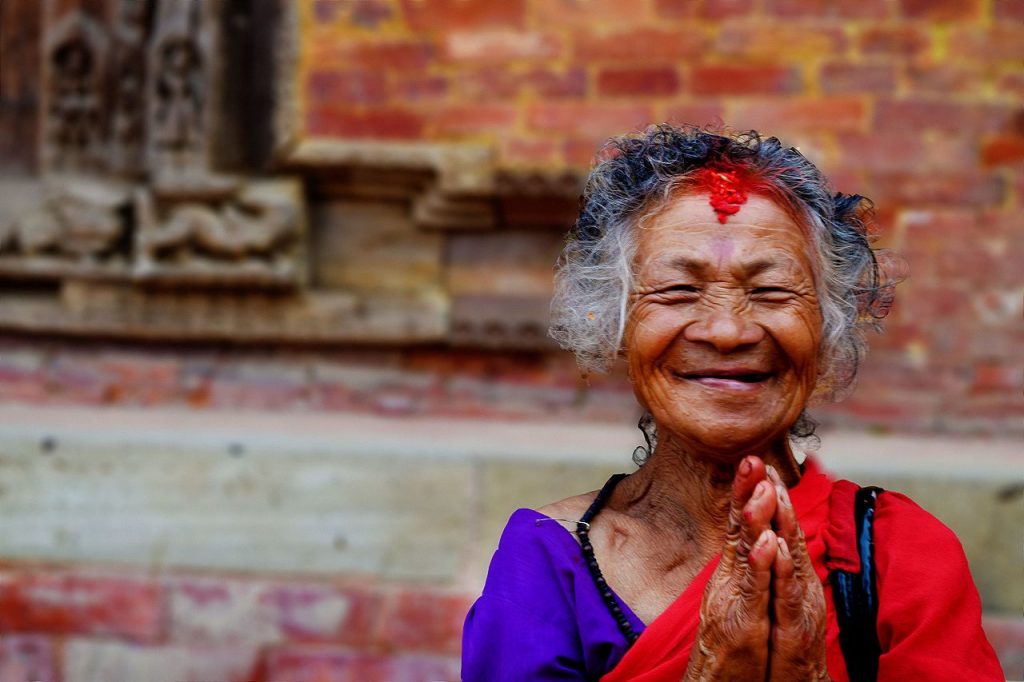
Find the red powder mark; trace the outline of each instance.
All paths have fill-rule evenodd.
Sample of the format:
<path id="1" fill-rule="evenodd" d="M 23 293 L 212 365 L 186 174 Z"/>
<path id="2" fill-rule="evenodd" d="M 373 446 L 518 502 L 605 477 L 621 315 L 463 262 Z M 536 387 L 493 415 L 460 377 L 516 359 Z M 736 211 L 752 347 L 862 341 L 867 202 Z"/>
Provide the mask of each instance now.
<path id="1" fill-rule="evenodd" d="M 707 169 L 702 179 L 710 194 L 709 203 L 717 214 L 720 223 L 725 224 L 729 216 L 736 214 L 749 197 L 745 185 L 736 172 L 729 170 L 724 170 Z"/>

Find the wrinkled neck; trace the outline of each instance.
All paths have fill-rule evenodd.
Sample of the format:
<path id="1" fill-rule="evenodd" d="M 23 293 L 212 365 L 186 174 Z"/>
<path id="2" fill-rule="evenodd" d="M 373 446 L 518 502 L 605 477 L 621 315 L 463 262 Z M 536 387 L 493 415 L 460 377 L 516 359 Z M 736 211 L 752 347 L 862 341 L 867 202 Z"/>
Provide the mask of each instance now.
<path id="1" fill-rule="evenodd" d="M 736 468 L 745 455 L 729 458 L 716 457 L 694 452 L 666 433 L 660 431 L 657 447 L 640 469 L 621 483 L 610 502 L 617 510 L 665 530 L 676 530 L 686 539 L 713 553 L 721 548 L 727 524 Z M 764 449 L 746 454 L 759 456 L 766 464 L 773 465 L 790 488 L 798 482 L 801 472 L 786 437 Z"/>

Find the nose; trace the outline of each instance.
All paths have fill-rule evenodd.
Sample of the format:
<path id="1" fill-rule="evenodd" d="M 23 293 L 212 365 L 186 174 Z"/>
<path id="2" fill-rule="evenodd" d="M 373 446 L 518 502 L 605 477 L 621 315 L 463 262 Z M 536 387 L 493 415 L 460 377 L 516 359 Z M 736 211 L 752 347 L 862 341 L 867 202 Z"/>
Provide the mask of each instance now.
<path id="1" fill-rule="evenodd" d="M 685 327 L 684 338 L 689 341 L 709 344 L 721 353 L 728 353 L 745 346 L 758 344 L 764 337 L 764 328 L 753 323 L 737 311 L 729 309 L 716 309 Z"/>

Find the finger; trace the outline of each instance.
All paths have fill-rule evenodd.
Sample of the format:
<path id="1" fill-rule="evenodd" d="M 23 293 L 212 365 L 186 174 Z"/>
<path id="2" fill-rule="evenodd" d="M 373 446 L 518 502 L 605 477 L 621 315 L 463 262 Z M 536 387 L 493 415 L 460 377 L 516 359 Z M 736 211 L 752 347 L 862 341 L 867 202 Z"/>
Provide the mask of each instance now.
<path id="1" fill-rule="evenodd" d="M 755 544 L 766 530 L 770 530 L 771 524 L 777 505 L 777 499 L 772 484 L 766 480 L 762 480 L 755 487 L 750 499 L 744 507 L 741 516 L 740 535 L 736 553 L 738 558 L 744 558 L 749 556 Z"/>
<path id="2" fill-rule="evenodd" d="M 752 546 L 749 556 L 749 569 L 744 572 L 742 593 L 749 609 L 749 616 L 756 619 L 767 616 L 769 605 L 771 600 L 772 568 L 777 556 L 778 548 L 777 535 L 770 529 L 765 529 Z"/>
<path id="3" fill-rule="evenodd" d="M 744 523 L 743 514 L 744 507 L 749 501 L 758 483 L 765 479 L 765 470 L 763 462 L 757 456 L 750 456 L 743 459 L 740 463 L 733 481 L 727 529 L 726 543 L 723 553 L 722 562 L 727 567 L 732 565 L 736 557 Z M 757 539 L 759 532 L 753 535 L 753 539 Z M 748 535 L 748 548 L 752 540 Z"/>
<path id="4" fill-rule="evenodd" d="M 791 554 L 794 570 L 800 575 L 805 575 L 809 567 L 809 559 L 807 555 L 805 540 L 788 491 L 773 467 L 769 466 L 766 471 L 767 479 L 773 483 L 776 500 L 776 505 L 772 521 L 777 534 L 786 541 Z"/>
<path id="5" fill-rule="evenodd" d="M 794 555 L 784 538 L 777 537 L 777 550 L 772 569 L 772 613 L 773 619 L 771 657 L 769 682 L 785 682 L 796 679 L 828 679 L 825 658 L 825 628 L 826 610 L 823 592 L 820 583 L 802 579 L 795 570 Z"/>
<path id="6" fill-rule="evenodd" d="M 772 602 L 774 619 L 777 628 L 785 631 L 793 628 L 799 623 L 802 613 L 802 598 L 803 590 L 802 585 L 795 572 L 793 557 L 788 544 L 784 538 L 776 537 L 777 550 L 773 559 L 772 572 L 772 591 L 775 596 Z"/>

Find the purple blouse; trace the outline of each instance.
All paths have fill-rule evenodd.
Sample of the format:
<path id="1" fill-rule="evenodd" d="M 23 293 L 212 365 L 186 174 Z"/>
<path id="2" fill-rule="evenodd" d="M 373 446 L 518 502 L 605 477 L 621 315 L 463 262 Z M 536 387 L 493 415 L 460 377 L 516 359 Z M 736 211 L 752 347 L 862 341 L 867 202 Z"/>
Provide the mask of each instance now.
<path id="1" fill-rule="evenodd" d="M 574 680 L 597 679 L 612 669 L 622 658 L 629 646 L 601 597 L 587 568 L 579 543 L 561 523 L 531 509 L 519 509 L 510 517 L 491 562 L 483 592 L 467 615 L 463 632 L 462 677 L 465 682 L 512 680 Z M 616 594 L 616 600 L 635 631 L 640 634 L 646 627 Z"/>

